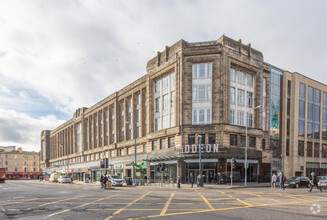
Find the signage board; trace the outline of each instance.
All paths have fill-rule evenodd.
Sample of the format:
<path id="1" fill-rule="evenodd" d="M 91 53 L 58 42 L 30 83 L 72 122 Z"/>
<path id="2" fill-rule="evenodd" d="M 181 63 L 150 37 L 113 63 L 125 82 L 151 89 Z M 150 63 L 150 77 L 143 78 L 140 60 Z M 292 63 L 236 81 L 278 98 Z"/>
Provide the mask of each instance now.
<path id="1" fill-rule="evenodd" d="M 190 145 L 185 145 L 184 148 L 184 153 L 191 154 L 193 154 L 200 153 L 199 149 L 200 150 L 201 148 L 201 154 L 202 153 L 218 153 L 219 151 L 219 145 L 217 144 L 201 144 L 201 146 L 200 148 L 199 144 L 194 144 Z"/>

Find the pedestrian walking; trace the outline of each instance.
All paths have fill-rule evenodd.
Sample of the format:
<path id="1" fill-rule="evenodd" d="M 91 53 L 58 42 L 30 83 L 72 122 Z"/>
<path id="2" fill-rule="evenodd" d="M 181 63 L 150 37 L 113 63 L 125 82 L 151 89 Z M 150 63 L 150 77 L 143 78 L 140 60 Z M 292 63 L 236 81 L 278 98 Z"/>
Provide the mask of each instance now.
<path id="1" fill-rule="evenodd" d="M 286 176 L 283 175 L 283 172 L 280 172 L 280 187 L 282 190 L 286 190 L 285 189 Z"/>
<path id="2" fill-rule="evenodd" d="M 217 173 L 217 178 L 218 184 L 221 184 L 222 176 L 220 172 Z"/>
<path id="3" fill-rule="evenodd" d="M 147 175 L 144 176 L 144 181 L 147 186 L 148 184 L 147 179 Z"/>
<path id="4" fill-rule="evenodd" d="M 190 176 L 191 188 L 193 188 L 194 181 L 194 177 L 192 172 L 191 171 Z"/>
<path id="5" fill-rule="evenodd" d="M 73 184 L 73 176 L 72 175 L 70 176 L 71 184 Z"/>
<path id="6" fill-rule="evenodd" d="M 317 175 L 313 172 L 311 173 L 311 177 L 310 184 L 311 182 L 311 187 L 309 191 L 310 193 L 315 185 L 317 188 L 318 189 L 319 189 L 321 193 L 322 191 L 322 190 L 320 186 L 318 186 L 319 179 Z"/>
<path id="7" fill-rule="evenodd" d="M 103 179 L 104 189 L 106 189 L 108 179 L 106 175 L 107 174 L 104 174 Z"/>
<path id="8" fill-rule="evenodd" d="M 181 188 L 181 180 L 180 176 L 178 176 L 177 181 L 178 188 Z"/>
<path id="9" fill-rule="evenodd" d="M 101 190 L 103 187 L 103 174 L 101 174 L 100 178 Z"/>
<path id="10" fill-rule="evenodd" d="M 271 188 L 275 189 L 276 184 L 277 180 L 277 177 L 275 173 L 273 173 L 271 181 Z"/>

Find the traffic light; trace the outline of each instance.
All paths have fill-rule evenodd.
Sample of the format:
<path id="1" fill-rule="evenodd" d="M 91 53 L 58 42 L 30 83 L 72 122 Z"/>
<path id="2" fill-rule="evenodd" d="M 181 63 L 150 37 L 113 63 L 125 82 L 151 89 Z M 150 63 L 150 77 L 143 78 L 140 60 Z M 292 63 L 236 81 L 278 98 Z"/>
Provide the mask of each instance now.
<path id="1" fill-rule="evenodd" d="M 158 172 L 161 172 L 162 170 L 161 162 L 160 164 L 159 162 L 157 169 Z"/>
<path id="2" fill-rule="evenodd" d="M 133 166 L 136 164 L 133 162 L 130 164 Z"/>
<path id="3" fill-rule="evenodd" d="M 231 162 L 232 168 L 233 169 L 237 168 L 236 167 L 237 161 L 236 162 L 235 158 L 232 158 Z"/>

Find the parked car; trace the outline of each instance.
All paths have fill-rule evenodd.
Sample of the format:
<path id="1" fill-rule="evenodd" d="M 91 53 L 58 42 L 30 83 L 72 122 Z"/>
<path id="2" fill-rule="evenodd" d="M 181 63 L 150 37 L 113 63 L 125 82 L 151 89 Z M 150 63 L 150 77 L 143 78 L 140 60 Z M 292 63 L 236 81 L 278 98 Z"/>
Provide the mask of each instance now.
<path id="1" fill-rule="evenodd" d="M 49 182 L 58 182 L 58 178 L 62 175 L 59 174 L 51 174 L 49 180 Z"/>
<path id="2" fill-rule="evenodd" d="M 307 177 L 293 177 L 291 178 L 286 180 L 285 186 L 288 187 L 298 188 L 301 187 L 310 187 L 310 179 Z"/>
<path id="3" fill-rule="evenodd" d="M 327 176 L 318 176 L 319 180 L 318 185 L 323 188 L 327 188 Z"/>
<path id="4" fill-rule="evenodd" d="M 58 183 L 71 183 L 71 179 L 69 177 L 65 176 L 60 176 L 58 179 Z"/>
<path id="5" fill-rule="evenodd" d="M 108 177 L 108 181 L 111 182 L 112 186 L 123 186 L 123 180 L 117 175 L 109 175 Z"/>

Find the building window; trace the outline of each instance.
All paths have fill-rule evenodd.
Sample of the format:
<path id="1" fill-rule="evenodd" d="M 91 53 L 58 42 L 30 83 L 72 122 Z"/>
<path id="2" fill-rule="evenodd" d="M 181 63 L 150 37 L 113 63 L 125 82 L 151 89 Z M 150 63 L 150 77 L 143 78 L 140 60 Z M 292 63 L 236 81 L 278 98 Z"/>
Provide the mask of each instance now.
<path id="1" fill-rule="evenodd" d="M 247 113 L 247 126 L 249 127 L 253 127 L 253 114 L 251 113 Z"/>
<path id="2" fill-rule="evenodd" d="M 235 88 L 231 87 L 230 90 L 230 104 L 235 104 Z"/>
<path id="3" fill-rule="evenodd" d="M 200 139 L 201 141 L 201 145 L 204 144 L 205 144 L 205 134 L 198 134 L 198 144 L 200 144 Z"/>
<path id="4" fill-rule="evenodd" d="M 254 148 L 255 146 L 256 148 L 256 138 L 254 137 L 249 137 L 249 146 Z"/>
<path id="5" fill-rule="evenodd" d="M 237 111 L 237 124 L 241 126 L 244 126 L 244 112 L 242 111 Z"/>
<path id="6" fill-rule="evenodd" d="M 240 147 L 245 147 L 246 139 L 246 137 L 241 135 L 240 138 Z"/>
<path id="7" fill-rule="evenodd" d="M 152 141 L 152 151 L 158 150 L 158 141 L 156 140 L 157 141 Z"/>
<path id="8" fill-rule="evenodd" d="M 114 150 L 110 151 L 110 156 L 111 158 L 115 157 L 114 151 L 112 151 Z"/>
<path id="9" fill-rule="evenodd" d="M 266 149 L 266 139 L 262 139 L 262 148 L 263 150 Z"/>
<path id="10" fill-rule="evenodd" d="M 304 137 L 305 122 L 304 120 L 299 120 L 298 136 L 300 136 Z"/>
<path id="11" fill-rule="evenodd" d="M 233 146 L 237 146 L 237 135 L 231 134 L 230 135 L 230 145 Z"/>
<path id="12" fill-rule="evenodd" d="M 175 146 L 175 137 L 169 137 L 168 140 L 168 148 L 174 148 Z"/>
<path id="13" fill-rule="evenodd" d="M 253 93 L 251 92 L 247 92 L 247 107 L 252 108 L 253 106 Z"/>
<path id="14" fill-rule="evenodd" d="M 140 145 L 137 145 L 136 148 L 136 153 L 142 153 L 142 150 Z"/>
<path id="15" fill-rule="evenodd" d="M 18 170 L 17 166 L 15 169 L 15 172 L 19 171 Z"/>
<path id="16" fill-rule="evenodd" d="M 230 124 L 235 124 L 235 111 L 234 110 L 230 110 Z"/>
<path id="17" fill-rule="evenodd" d="M 319 158 L 319 143 L 315 143 L 314 146 L 314 156 L 315 158 Z"/>
<path id="18" fill-rule="evenodd" d="M 245 83 L 245 76 L 243 71 L 239 70 L 237 74 L 238 83 L 239 83 L 244 85 Z"/>
<path id="19" fill-rule="evenodd" d="M 235 73 L 235 69 L 234 68 L 230 68 L 230 80 L 235 82 L 236 80 Z"/>
<path id="20" fill-rule="evenodd" d="M 165 147 L 166 143 L 165 139 L 160 139 L 160 149 L 164 149 Z"/>
<path id="21" fill-rule="evenodd" d="M 238 91 L 237 101 L 239 106 L 244 106 L 244 101 L 245 91 L 240 89 L 236 90 Z"/>
<path id="22" fill-rule="evenodd" d="M 132 148 L 130 147 L 128 148 L 127 149 L 127 154 L 129 155 L 134 154 L 132 152 Z M 136 150 L 137 150 L 137 149 L 136 148 Z"/>
<path id="23" fill-rule="evenodd" d="M 252 88 L 253 84 L 253 75 L 251 73 L 247 73 L 247 86 L 251 86 Z"/>
<path id="24" fill-rule="evenodd" d="M 327 151 L 326 144 L 322 144 L 322 158 L 327 158 Z"/>
<path id="25" fill-rule="evenodd" d="M 307 142 L 307 157 L 312 157 L 313 146 L 311 145 L 313 145 L 312 142 Z"/>
<path id="26" fill-rule="evenodd" d="M 145 144 L 143 144 L 143 152 L 147 152 L 147 145 Z"/>
<path id="27" fill-rule="evenodd" d="M 195 143 L 195 134 L 189 134 L 188 137 L 188 145 L 196 144 Z"/>
<path id="28" fill-rule="evenodd" d="M 210 133 L 208 138 L 209 144 L 215 144 L 216 142 L 216 134 L 215 133 L 211 133 L 211 135 Z"/>
<path id="29" fill-rule="evenodd" d="M 286 156 L 289 156 L 290 142 L 288 138 L 286 141 Z"/>

